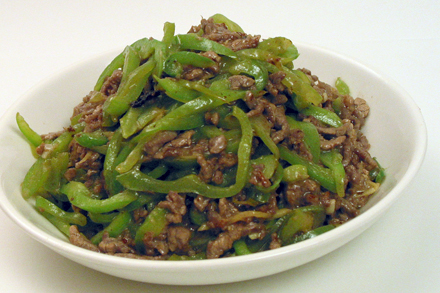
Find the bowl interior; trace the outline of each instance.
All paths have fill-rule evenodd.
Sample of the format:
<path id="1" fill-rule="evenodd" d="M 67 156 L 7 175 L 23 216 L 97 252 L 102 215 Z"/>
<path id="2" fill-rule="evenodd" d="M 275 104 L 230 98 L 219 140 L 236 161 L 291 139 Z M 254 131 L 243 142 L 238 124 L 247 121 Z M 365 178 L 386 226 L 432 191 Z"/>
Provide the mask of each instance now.
<path id="1" fill-rule="evenodd" d="M 319 237 L 288 247 L 241 258 L 203 261 L 196 265 L 188 265 L 183 262 L 175 263 L 171 266 L 163 262 L 141 261 L 121 259 L 89 252 L 69 244 L 65 237 L 26 202 L 20 195 L 20 183 L 34 160 L 27 144 L 15 125 L 15 115 L 18 111 L 37 133 L 46 133 L 59 130 L 68 125 L 72 110 L 91 89 L 102 70 L 119 51 L 112 51 L 75 65 L 60 73 L 48 78 L 32 89 L 12 106 L 0 120 L 0 186 L 0 204 L 4 211 L 20 226 L 33 237 L 51 248 L 76 261 L 97 269 L 112 274 L 129 278 L 129 273 L 135 280 L 167 284 L 208 284 L 219 283 L 216 277 L 205 273 L 216 269 L 225 276 L 220 282 L 226 282 L 250 279 L 272 274 L 312 260 L 336 248 L 354 237 L 369 226 L 371 222 L 387 209 L 413 177 L 421 164 L 426 147 L 426 129 L 419 109 L 405 92 L 391 80 L 359 63 L 324 49 L 304 44 L 297 44 L 301 56 L 294 66 L 308 68 L 323 81 L 333 85 L 337 77 L 341 77 L 350 87 L 353 96 L 364 98 L 371 108 L 364 131 L 371 145 L 371 154 L 378 159 L 387 172 L 386 180 L 378 192 L 364 208 L 361 216 Z M 279 256 L 278 267 L 269 264 L 264 271 L 249 270 L 239 273 L 236 269 L 232 275 L 226 273 L 230 266 L 242 262 L 264 263 L 272 256 Z M 188 274 L 182 274 L 179 279 L 167 277 L 167 272 L 186 269 L 192 274 L 195 272 L 206 275 L 202 283 Z M 162 275 L 134 274 L 133 271 L 141 272 L 147 269 L 150 273 L 156 270 L 161 270 Z M 117 272 L 117 266 L 123 266 L 129 270 L 126 274 Z M 343 239 L 338 243 L 325 248 L 332 239 Z M 299 254 L 303 256 L 297 261 L 292 261 L 292 257 Z"/>

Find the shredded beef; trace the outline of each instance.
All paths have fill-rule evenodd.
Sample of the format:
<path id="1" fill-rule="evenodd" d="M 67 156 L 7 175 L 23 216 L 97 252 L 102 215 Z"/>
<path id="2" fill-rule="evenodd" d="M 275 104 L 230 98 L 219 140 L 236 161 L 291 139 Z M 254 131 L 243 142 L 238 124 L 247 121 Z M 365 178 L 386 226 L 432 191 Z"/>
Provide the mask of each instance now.
<path id="1" fill-rule="evenodd" d="M 123 240 L 115 238 L 109 237 L 109 236 L 108 232 L 104 232 L 102 239 L 98 246 L 101 252 L 108 254 L 125 253 L 135 253 L 135 250 L 124 242 Z"/>
<path id="2" fill-rule="evenodd" d="M 252 164 L 252 169 L 251 176 L 249 180 L 250 183 L 254 185 L 266 188 L 271 186 L 271 181 L 264 176 L 263 171 L 265 167 L 263 164 Z"/>
<path id="3" fill-rule="evenodd" d="M 187 228 L 180 226 L 170 226 L 167 231 L 167 237 L 169 249 L 174 252 L 176 251 L 182 253 L 188 252 L 190 249 L 189 242 L 191 235 L 192 232 Z"/>
<path id="4" fill-rule="evenodd" d="M 242 75 L 234 75 L 228 78 L 229 82 L 230 80 L 231 86 L 230 84 L 230 89 L 234 90 L 253 89 L 255 84 L 255 80 L 253 78 Z"/>
<path id="5" fill-rule="evenodd" d="M 159 202 L 157 206 L 163 208 L 167 209 L 171 212 L 166 215 L 167 220 L 171 223 L 178 223 L 182 222 L 182 216 L 186 214 L 187 210 L 187 207 L 185 201 L 185 196 L 179 194 L 175 192 L 172 191 L 168 193 L 168 194 L 165 201 L 163 201 Z"/>
<path id="6" fill-rule="evenodd" d="M 218 238 L 208 243 L 207 251 L 206 251 L 208 259 L 217 258 L 221 256 L 224 252 L 232 248 L 233 243 L 241 238 L 250 234 L 258 234 L 261 239 L 266 235 L 266 230 L 264 225 L 253 222 L 246 224 L 242 223 L 238 223 L 232 224 L 226 227 L 225 232 L 219 234 Z"/>
<path id="7" fill-rule="evenodd" d="M 73 225 L 69 227 L 70 238 L 70 242 L 75 245 L 79 247 L 84 248 L 91 251 L 100 252 L 100 249 L 89 240 L 89 239 L 79 232 L 77 226 Z"/>
<path id="8" fill-rule="evenodd" d="M 248 35 L 244 33 L 238 32 L 233 32 L 229 31 L 225 24 L 220 24 L 214 23 L 211 18 L 207 20 L 203 18 L 199 26 L 193 26 L 189 32 L 197 33 L 202 29 L 203 33 L 202 37 L 215 41 L 228 47 L 234 51 L 242 50 L 243 49 L 254 48 L 258 46 L 260 38 L 260 36 L 254 36 Z"/>
<path id="9" fill-rule="evenodd" d="M 209 152 L 212 154 L 218 154 L 225 150 L 227 145 L 227 141 L 224 135 L 221 135 L 210 139 L 209 142 Z"/>

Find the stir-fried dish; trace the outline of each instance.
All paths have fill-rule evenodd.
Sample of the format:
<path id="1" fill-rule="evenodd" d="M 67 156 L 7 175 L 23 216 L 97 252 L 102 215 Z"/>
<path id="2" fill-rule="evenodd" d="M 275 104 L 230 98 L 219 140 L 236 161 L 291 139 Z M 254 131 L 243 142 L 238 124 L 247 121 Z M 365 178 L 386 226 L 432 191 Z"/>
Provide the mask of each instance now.
<path id="1" fill-rule="evenodd" d="M 36 160 L 26 175 L 22 184 L 23 198 L 35 200 L 36 209 L 70 239 L 74 245 L 97 252 L 130 258 L 164 260 L 208 259 L 248 254 L 282 247 L 320 235 L 357 216 L 372 194 L 376 192 L 385 176 L 383 169 L 369 153 L 369 143 L 361 131 L 370 110 L 365 100 L 352 97 L 348 86 L 339 77 L 332 86 L 321 81 L 307 69 L 294 69 L 293 61 L 299 56 L 297 49 L 288 38 L 278 37 L 261 40 L 261 36 L 245 34 L 240 26 L 219 13 L 192 27 L 187 34 L 175 34 L 175 24 L 165 22 L 163 39 L 143 38 L 128 46 L 104 69 L 94 88 L 73 111 L 70 124 L 60 131 L 38 136 L 17 112 L 17 124 L 33 147 Z"/>

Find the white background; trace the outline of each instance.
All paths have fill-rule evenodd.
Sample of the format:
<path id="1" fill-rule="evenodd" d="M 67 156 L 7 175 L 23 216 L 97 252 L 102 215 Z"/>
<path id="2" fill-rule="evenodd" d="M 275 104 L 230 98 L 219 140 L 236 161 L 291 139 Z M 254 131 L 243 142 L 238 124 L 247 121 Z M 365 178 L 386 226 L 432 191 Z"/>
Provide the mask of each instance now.
<path id="1" fill-rule="evenodd" d="M 166 1 L 12 1 L 0 0 L 0 116 L 17 99 L 39 81 L 79 61 L 116 48 L 121 48 L 142 37 L 162 38 L 162 26 L 165 21 L 176 23 L 177 33 L 184 33 L 194 24 L 198 24 L 201 18 L 221 12 L 241 25 L 246 32 L 267 37 L 279 35 L 295 40 L 320 46 L 345 54 L 382 72 L 394 79 L 410 94 L 421 109 L 428 127 L 429 143 L 425 161 L 419 173 L 389 212 L 358 238 L 330 254 L 303 266 L 272 276 L 250 281 L 216 286 L 185 287 L 152 285 L 119 279 L 88 269 L 61 257 L 29 237 L 0 210 L 0 292 L 244 292 L 440 292 L 440 200 L 439 187 L 440 161 L 439 157 L 440 69 L 440 2 L 435 0 L 413 1 L 396 0 L 366 1 L 256 1 Z"/>

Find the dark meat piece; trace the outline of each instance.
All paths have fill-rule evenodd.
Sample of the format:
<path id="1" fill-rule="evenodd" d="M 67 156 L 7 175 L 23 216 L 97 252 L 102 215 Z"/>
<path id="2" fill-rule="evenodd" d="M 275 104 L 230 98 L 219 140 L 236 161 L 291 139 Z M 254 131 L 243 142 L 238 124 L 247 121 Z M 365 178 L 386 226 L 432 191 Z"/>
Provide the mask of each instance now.
<path id="1" fill-rule="evenodd" d="M 293 182 L 288 184 L 285 193 L 285 197 L 289 204 L 294 208 L 302 206 L 308 204 L 306 196 L 308 194 L 320 194 L 320 187 L 318 183 L 313 180 L 309 179 L 299 181 Z"/>
<path id="2" fill-rule="evenodd" d="M 320 148 L 325 151 L 330 150 L 336 147 L 336 146 L 340 146 L 346 139 L 346 136 L 339 136 L 329 140 L 324 139 L 321 135 L 320 140 Z"/>
<path id="3" fill-rule="evenodd" d="M 176 138 L 177 134 L 176 132 L 172 131 L 162 131 L 155 135 L 154 138 L 147 142 L 144 147 L 144 151 L 149 155 L 151 156 L 155 155 L 158 150 L 166 143 Z"/>
<path id="4" fill-rule="evenodd" d="M 248 48 L 254 48 L 258 46 L 260 38 L 260 36 L 254 36 L 248 35 L 244 33 L 238 32 L 232 32 L 228 30 L 225 24 L 220 24 L 214 23 L 211 18 L 207 20 L 205 19 L 201 19 L 201 23 L 198 27 L 193 26 L 189 32 L 194 33 L 203 30 L 204 33 L 202 37 L 215 41 L 228 47 L 234 51 L 236 51 Z"/>
<path id="5" fill-rule="evenodd" d="M 99 99 L 92 99 L 99 93 L 92 91 L 85 97 L 84 97 L 82 102 L 74 108 L 73 114 L 71 119 L 81 114 L 81 116 L 78 122 L 85 122 L 86 126 L 83 132 L 92 132 L 98 129 L 102 128 L 102 107 L 106 99 L 106 96 L 103 96 Z"/>
<path id="6" fill-rule="evenodd" d="M 194 200 L 194 205 L 197 209 L 198 211 L 203 212 L 206 208 L 207 207 L 210 200 L 209 198 L 206 198 L 200 195 L 198 195 Z"/>
<path id="7" fill-rule="evenodd" d="M 264 187 L 266 188 L 271 186 L 271 181 L 264 176 L 263 171 L 265 167 L 263 164 L 252 164 L 252 172 L 249 181 L 252 184 L 257 186 Z"/>
<path id="8" fill-rule="evenodd" d="M 144 222 L 144 221 L 148 214 L 148 211 L 144 208 L 146 207 L 142 207 L 135 209 L 133 212 L 133 218 L 135 222 L 136 223 L 140 223 Z"/>
<path id="9" fill-rule="evenodd" d="M 255 81 L 253 78 L 243 75 L 234 75 L 228 78 L 231 84 L 230 87 L 231 90 L 255 89 Z"/>
<path id="10" fill-rule="evenodd" d="M 177 251 L 182 253 L 186 252 L 190 249 L 189 242 L 191 235 L 192 232 L 187 228 L 180 226 L 170 226 L 167 231 L 168 246 L 169 246 L 170 251 Z"/>
<path id="11" fill-rule="evenodd" d="M 185 197 L 184 195 L 180 195 L 177 193 L 172 191 L 168 193 L 168 194 L 165 201 L 162 201 L 158 203 L 158 207 L 167 209 L 171 212 L 166 215 L 167 220 L 172 223 L 181 223 L 182 221 L 182 216 L 186 214 L 187 210 L 187 207 L 185 203 Z"/>
<path id="12" fill-rule="evenodd" d="M 220 216 L 224 218 L 227 218 L 235 214 L 239 211 L 229 200 L 225 198 L 221 198 L 219 201 L 219 203 L 218 207 Z"/>
<path id="13" fill-rule="evenodd" d="M 155 237 L 154 236 L 153 232 L 150 231 L 144 234 L 143 241 L 146 251 L 146 255 L 153 256 L 157 255 L 158 252 L 160 255 L 164 255 L 168 254 L 169 250 L 166 231 Z"/>
<path id="14" fill-rule="evenodd" d="M 102 239 L 98 246 L 101 251 L 102 252 L 107 254 L 126 253 L 135 253 L 135 250 L 125 243 L 123 240 L 116 238 L 109 237 L 109 236 L 108 232 L 104 232 Z"/>
<path id="15" fill-rule="evenodd" d="M 221 135 L 210 139 L 209 142 L 209 152 L 212 154 L 218 154 L 222 152 L 222 151 L 226 149 L 227 143 L 226 137 L 223 135 Z"/>
<path id="16" fill-rule="evenodd" d="M 345 135 L 354 128 L 353 125 L 350 120 L 346 119 L 345 119 L 341 122 L 343 122 L 343 125 L 339 127 L 324 127 L 318 126 L 316 127 L 319 133 L 323 135 L 341 136 Z"/>
<path id="17" fill-rule="evenodd" d="M 95 245 L 88 239 L 82 234 L 78 231 L 78 229 L 76 225 L 72 225 L 69 229 L 70 236 L 69 238 L 71 243 L 79 247 L 87 249 L 92 251 L 99 252 L 100 252 L 99 248 Z"/>
<path id="18" fill-rule="evenodd" d="M 269 247 L 269 249 L 273 249 L 280 248 L 282 245 L 281 241 L 278 236 L 277 233 L 273 233 L 271 236 L 271 241 Z"/>
<path id="19" fill-rule="evenodd" d="M 285 78 L 286 74 L 282 71 L 278 71 L 278 72 L 270 74 L 269 76 L 269 80 L 266 86 L 266 90 L 274 97 L 272 101 L 275 105 L 283 104 L 287 102 L 288 100 L 287 96 L 283 93 L 286 89 L 286 87 L 282 84 L 282 80 Z"/>
<path id="20" fill-rule="evenodd" d="M 234 242 L 239 239 L 250 234 L 258 234 L 261 240 L 265 236 L 266 232 L 265 225 L 251 222 L 247 224 L 243 223 L 235 223 L 230 225 L 226 227 L 225 232 L 220 233 L 217 239 L 209 242 L 206 253 L 208 259 L 217 258 L 221 256 L 225 251 L 231 249 Z"/>
<path id="21" fill-rule="evenodd" d="M 219 122 L 220 117 L 218 112 L 206 112 L 205 115 L 205 120 L 207 124 L 211 124 L 217 126 Z"/>
<path id="22" fill-rule="evenodd" d="M 100 91 L 107 96 L 109 96 L 116 93 L 117 91 L 122 78 L 122 71 L 120 70 L 115 70 L 110 77 L 106 78 Z"/>

